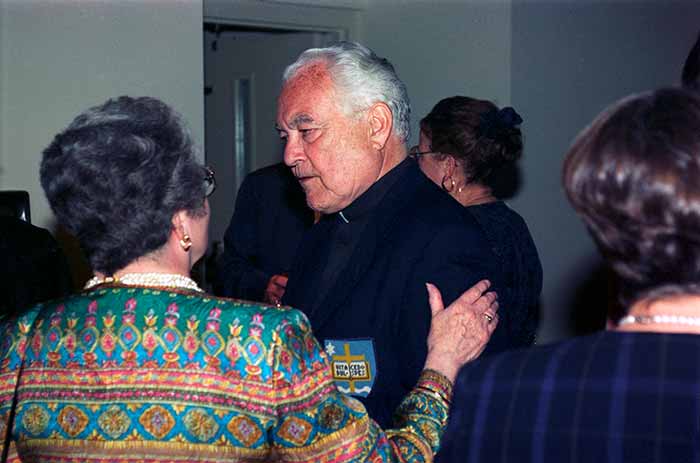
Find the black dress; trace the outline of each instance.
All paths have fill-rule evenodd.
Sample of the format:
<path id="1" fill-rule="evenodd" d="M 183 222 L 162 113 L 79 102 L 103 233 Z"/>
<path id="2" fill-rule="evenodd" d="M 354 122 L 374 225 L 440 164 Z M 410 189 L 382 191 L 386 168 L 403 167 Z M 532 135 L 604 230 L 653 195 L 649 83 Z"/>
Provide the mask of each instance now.
<path id="1" fill-rule="evenodd" d="M 530 345 L 534 343 L 539 317 L 539 298 L 542 287 L 542 269 L 537 250 L 527 226 L 522 217 L 501 201 L 466 207 L 465 212 L 479 224 L 502 271 L 500 280 L 499 297 L 499 324 L 485 352 L 490 353 Z"/>

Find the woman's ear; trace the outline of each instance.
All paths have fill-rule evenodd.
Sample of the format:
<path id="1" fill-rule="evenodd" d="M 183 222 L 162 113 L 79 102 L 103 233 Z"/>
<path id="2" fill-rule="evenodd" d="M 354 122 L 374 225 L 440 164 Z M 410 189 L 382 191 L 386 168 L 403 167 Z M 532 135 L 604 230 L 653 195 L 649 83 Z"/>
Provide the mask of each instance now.
<path id="1" fill-rule="evenodd" d="M 393 115 L 391 109 L 384 102 L 379 102 L 374 104 L 369 108 L 368 113 L 370 133 L 370 141 L 373 147 L 377 150 L 383 149 L 392 131 L 393 125 Z"/>
<path id="2" fill-rule="evenodd" d="M 179 240 L 185 233 L 185 211 L 178 211 L 174 213 L 174 214 L 171 220 L 172 228 L 172 232 L 175 233 Z"/>
<path id="3" fill-rule="evenodd" d="M 189 217 L 185 211 L 178 211 L 173 216 L 173 232 L 178 240 L 183 251 L 188 252 L 192 246 L 192 239 L 189 234 Z"/>
<path id="4" fill-rule="evenodd" d="M 186 211 L 182 210 L 175 213 L 171 221 L 172 225 L 171 233 L 173 233 L 178 241 L 183 251 L 188 252 L 192 245 L 192 242 L 187 229 L 188 217 Z"/>
<path id="5" fill-rule="evenodd" d="M 450 176 L 454 176 L 456 170 L 458 166 L 458 164 L 456 160 L 453 156 L 449 155 L 445 155 L 444 161 L 443 162 L 445 167 L 445 173 Z"/>

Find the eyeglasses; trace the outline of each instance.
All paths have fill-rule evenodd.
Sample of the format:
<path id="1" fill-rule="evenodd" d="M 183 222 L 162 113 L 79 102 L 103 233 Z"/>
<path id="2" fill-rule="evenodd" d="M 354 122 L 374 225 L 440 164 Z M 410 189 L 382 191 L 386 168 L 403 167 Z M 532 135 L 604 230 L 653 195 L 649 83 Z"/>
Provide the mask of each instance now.
<path id="1" fill-rule="evenodd" d="M 420 146 L 416 145 L 409 149 L 408 156 L 411 158 L 417 160 L 422 156 L 428 155 L 439 154 L 441 154 L 433 151 L 422 151 L 424 152 L 419 151 L 419 147 Z"/>
<path id="2" fill-rule="evenodd" d="M 216 187 L 216 182 L 214 172 L 211 168 L 205 166 L 204 168 L 205 172 L 204 183 L 205 192 L 205 196 L 208 197 L 215 191 Z"/>

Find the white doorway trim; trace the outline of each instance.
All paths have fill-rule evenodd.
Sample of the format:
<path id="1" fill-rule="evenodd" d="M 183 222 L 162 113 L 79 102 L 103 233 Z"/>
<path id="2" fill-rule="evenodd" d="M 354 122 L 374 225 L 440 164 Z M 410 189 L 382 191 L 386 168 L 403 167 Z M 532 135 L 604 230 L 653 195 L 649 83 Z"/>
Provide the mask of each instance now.
<path id="1" fill-rule="evenodd" d="M 205 16 L 203 23 L 216 24 L 235 26 L 239 26 L 254 29 L 261 29 L 273 31 L 278 30 L 282 31 L 307 32 L 334 33 L 337 34 L 339 40 L 346 40 L 348 37 L 348 32 L 345 28 L 324 27 L 313 25 L 302 25 L 292 24 L 272 23 L 264 21 L 255 21 L 249 20 L 224 18 Z"/>
<path id="2" fill-rule="evenodd" d="M 273 29 L 279 29 L 312 32 L 332 32 L 338 34 L 339 40 L 358 40 L 360 35 L 360 26 L 364 11 L 364 7 L 361 3 L 359 8 L 309 5 L 253 0 L 203 0 L 203 22 Z M 330 6 L 333 2 L 327 2 Z"/>

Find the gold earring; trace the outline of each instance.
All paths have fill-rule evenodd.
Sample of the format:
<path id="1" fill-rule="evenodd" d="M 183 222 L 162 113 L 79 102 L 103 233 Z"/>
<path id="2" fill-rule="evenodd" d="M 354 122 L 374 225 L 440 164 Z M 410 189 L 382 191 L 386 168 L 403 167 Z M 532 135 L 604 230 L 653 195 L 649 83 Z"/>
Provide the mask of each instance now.
<path id="1" fill-rule="evenodd" d="M 189 251 L 192 245 L 192 243 L 191 239 L 188 234 L 184 234 L 183 238 L 179 241 L 180 244 L 182 248 L 185 252 Z"/>

